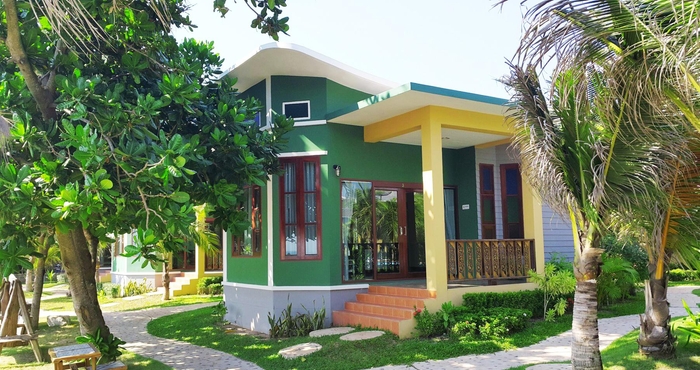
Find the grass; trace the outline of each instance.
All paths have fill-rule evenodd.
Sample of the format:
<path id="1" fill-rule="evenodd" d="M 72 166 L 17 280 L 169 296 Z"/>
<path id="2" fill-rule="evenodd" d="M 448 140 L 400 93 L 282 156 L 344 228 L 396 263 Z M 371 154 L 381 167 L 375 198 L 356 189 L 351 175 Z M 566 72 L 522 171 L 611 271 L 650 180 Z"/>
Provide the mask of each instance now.
<path id="1" fill-rule="evenodd" d="M 80 335 L 79 328 L 75 321 L 71 324 L 61 327 L 48 327 L 43 318 L 38 330 L 39 337 L 38 340 L 44 360 L 49 360 L 48 352 L 49 348 L 60 346 L 75 344 L 75 337 Z M 37 363 L 30 346 L 24 346 L 20 347 L 3 348 L 0 357 L 0 369 L 17 369 L 19 368 L 49 370 L 54 368 L 52 364 L 48 363 Z M 129 352 L 125 352 L 119 359 L 126 364 L 130 370 L 134 369 L 141 370 L 170 370 L 172 368 L 152 359 L 148 358 Z"/>
<path id="2" fill-rule="evenodd" d="M 692 340 L 685 346 L 685 340 L 680 340 L 681 343 L 677 345 L 675 358 L 664 360 L 658 360 L 646 357 L 638 353 L 638 345 L 636 341 L 639 334 L 639 330 L 635 330 L 616 340 L 602 352 L 602 356 L 605 369 L 614 370 L 673 370 L 696 369 L 700 368 L 700 341 L 696 339 Z"/>
<path id="3" fill-rule="evenodd" d="M 162 301 L 161 295 L 147 295 L 135 300 L 125 300 L 122 298 L 100 297 L 99 300 L 103 312 L 130 311 L 139 310 L 148 308 L 177 306 L 202 303 L 218 302 L 221 301 L 221 296 L 211 296 L 193 295 L 172 297 L 170 301 Z M 73 311 L 73 306 L 72 299 L 68 297 L 62 297 L 41 301 L 41 309 L 47 311 Z"/>
<path id="4" fill-rule="evenodd" d="M 645 301 L 644 294 L 638 292 L 636 295 L 631 297 L 627 300 L 599 308 L 598 313 L 598 318 L 606 318 L 630 315 L 643 313 L 645 309 Z"/>
<path id="5" fill-rule="evenodd" d="M 552 323 L 539 322 L 523 331 L 506 338 L 497 340 L 449 339 L 445 338 L 400 340 L 391 333 L 378 338 L 357 342 L 346 342 L 338 340 L 338 335 L 312 339 L 323 347 L 321 351 L 303 358 L 286 360 L 277 354 L 279 350 L 296 344 L 308 342 L 308 337 L 277 339 L 263 339 L 245 335 L 226 334 L 217 318 L 212 315 L 212 308 L 204 308 L 155 319 L 148 324 L 148 332 L 156 336 L 181 340 L 194 344 L 219 350 L 255 363 L 265 369 L 361 369 L 392 364 L 406 364 L 433 359 L 442 359 L 472 354 L 483 354 L 527 346 L 571 329 L 571 316 L 567 315 Z"/>

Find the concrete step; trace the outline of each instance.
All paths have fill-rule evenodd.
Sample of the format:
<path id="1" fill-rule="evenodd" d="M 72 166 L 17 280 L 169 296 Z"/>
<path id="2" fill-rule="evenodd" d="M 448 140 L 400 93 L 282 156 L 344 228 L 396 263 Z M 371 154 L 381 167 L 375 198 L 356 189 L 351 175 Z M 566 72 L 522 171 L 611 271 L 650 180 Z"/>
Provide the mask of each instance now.
<path id="1" fill-rule="evenodd" d="M 425 307 L 423 299 L 384 295 L 367 293 L 358 293 L 356 296 L 358 302 L 378 305 L 398 307 L 409 308 L 418 308 L 422 309 Z"/>
<path id="2" fill-rule="evenodd" d="M 399 335 L 400 322 L 404 320 L 391 317 L 371 314 L 367 314 L 347 311 L 333 311 L 332 316 L 333 324 L 336 326 L 361 326 L 365 328 L 375 328 L 389 331 L 395 334 Z"/>
<path id="3" fill-rule="evenodd" d="M 386 317 L 390 317 L 398 319 L 412 319 L 415 312 L 413 308 L 397 307 L 393 306 L 377 305 L 350 301 L 345 303 L 345 311 L 357 313 L 376 315 Z"/>

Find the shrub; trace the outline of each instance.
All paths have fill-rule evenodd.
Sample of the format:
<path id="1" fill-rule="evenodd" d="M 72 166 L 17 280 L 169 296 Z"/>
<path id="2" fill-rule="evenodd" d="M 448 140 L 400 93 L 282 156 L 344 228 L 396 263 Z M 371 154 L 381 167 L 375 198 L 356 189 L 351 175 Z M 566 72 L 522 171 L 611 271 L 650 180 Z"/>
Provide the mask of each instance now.
<path id="1" fill-rule="evenodd" d="M 218 294 L 222 294 L 220 293 L 214 293 L 210 291 L 211 289 L 210 287 L 215 284 L 218 284 L 220 288 L 213 288 L 216 289 L 220 289 L 222 293 L 223 289 L 221 288 L 223 277 L 219 276 L 215 277 L 206 277 L 199 279 L 197 286 L 197 290 L 198 294 L 209 294 L 213 295 Z"/>
<path id="2" fill-rule="evenodd" d="M 222 295 L 223 293 L 223 285 L 219 283 L 215 283 L 208 286 L 208 293 L 211 295 Z"/>
<path id="3" fill-rule="evenodd" d="M 638 241 L 633 238 L 627 238 L 623 240 L 619 240 L 615 234 L 609 234 L 604 236 L 601 242 L 601 247 L 605 250 L 607 255 L 612 257 L 613 256 L 620 257 L 631 264 L 632 268 L 636 270 L 639 276 L 645 278 L 649 275 L 648 266 L 649 261 L 647 252 L 640 246 Z"/>
<path id="4" fill-rule="evenodd" d="M 414 314 L 414 317 L 416 321 L 415 329 L 417 332 L 418 337 L 425 338 L 433 337 L 442 335 L 446 330 L 443 321 L 442 311 L 432 314 L 426 309 L 421 310 L 417 309 Z"/>
<path id="5" fill-rule="evenodd" d="M 598 298 L 598 302 L 610 304 L 615 301 L 629 297 L 631 291 L 635 290 L 635 285 L 639 280 L 639 275 L 630 262 L 626 261 L 620 257 L 602 255 L 603 263 L 600 275 L 597 280 Z"/>
<path id="6" fill-rule="evenodd" d="M 538 289 L 542 291 L 543 295 L 543 315 L 546 321 L 553 321 L 556 316 L 560 316 L 564 314 L 567 307 L 566 294 L 570 294 L 574 292 L 576 284 L 576 280 L 572 271 L 563 269 L 557 271 L 557 265 L 550 263 L 546 263 L 543 275 L 539 275 L 534 270 L 529 271 L 529 275 L 532 281 L 538 285 Z M 553 308 L 550 308 L 550 302 L 554 302 Z"/>
<path id="7" fill-rule="evenodd" d="M 493 308 L 498 307 L 525 309 L 529 310 L 533 318 L 543 318 L 544 304 L 544 293 L 540 290 L 528 290 L 524 291 L 496 293 L 492 292 L 484 293 L 467 293 L 463 295 L 464 306 L 473 311 L 487 311 Z"/>
<path id="8" fill-rule="evenodd" d="M 555 266 L 555 271 L 571 271 L 573 274 L 573 263 L 568 260 L 566 256 L 557 252 L 555 252 L 550 254 L 550 258 L 547 264 L 551 264 Z"/>
<path id="9" fill-rule="evenodd" d="M 291 337 L 306 336 L 312 331 L 324 328 L 325 316 L 326 312 L 324 307 L 317 311 L 311 313 L 302 305 L 307 313 L 298 313 L 292 316 L 292 304 L 290 303 L 282 313 L 280 317 L 276 318 L 274 314 L 268 313 L 268 321 L 270 325 L 270 337 L 274 338 L 285 337 Z"/>
<path id="10" fill-rule="evenodd" d="M 671 269 L 668 274 L 670 281 L 691 281 L 700 279 L 700 277 L 697 271 L 680 269 Z"/>
<path id="11" fill-rule="evenodd" d="M 456 323 L 450 330 L 450 334 L 455 337 L 460 337 L 467 336 L 489 338 L 501 338 L 511 333 L 519 331 L 526 328 L 532 316 L 529 310 L 512 308 L 496 307 L 487 311 L 475 312 L 467 312 L 455 317 Z"/>
<path id="12" fill-rule="evenodd" d="M 120 286 L 118 284 L 108 283 L 98 283 L 98 292 L 102 292 L 105 296 L 110 296 L 113 298 L 118 298 Z"/>
<path id="13" fill-rule="evenodd" d="M 129 280 L 123 287 L 123 292 L 124 292 L 123 296 L 126 297 L 140 295 L 144 294 L 148 292 L 152 291 L 152 289 L 145 278 L 144 278 L 142 282 L 137 282 L 134 280 Z"/>

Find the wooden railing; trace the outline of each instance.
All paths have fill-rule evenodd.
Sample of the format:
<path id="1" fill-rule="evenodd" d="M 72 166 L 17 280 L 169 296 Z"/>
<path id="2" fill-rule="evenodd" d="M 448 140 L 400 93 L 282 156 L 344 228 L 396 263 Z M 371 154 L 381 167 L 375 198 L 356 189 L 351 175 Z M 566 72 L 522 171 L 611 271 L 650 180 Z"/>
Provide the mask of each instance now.
<path id="1" fill-rule="evenodd" d="M 516 239 L 499 239 L 497 240 L 447 240 L 448 274 L 448 281 L 483 279 L 523 278 L 528 276 L 528 271 L 536 269 L 535 262 L 535 247 L 534 240 Z"/>

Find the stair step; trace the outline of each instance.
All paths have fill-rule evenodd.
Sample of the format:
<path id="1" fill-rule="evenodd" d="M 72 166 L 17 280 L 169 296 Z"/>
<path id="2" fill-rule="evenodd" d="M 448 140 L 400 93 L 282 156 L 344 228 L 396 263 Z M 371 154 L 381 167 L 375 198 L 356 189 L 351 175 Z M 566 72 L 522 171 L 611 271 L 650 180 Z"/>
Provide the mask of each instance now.
<path id="1" fill-rule="evenodd" d="M 404 320 L 400 319 L 378 315 L 368 314 L 346 311 L 333 311 L 332 316 L 333 326 L 340 326 L 359 325 L 365 328 L 376 328 L 389 331 L 399 336 L 399 328 L 400 322 Z"/>
<path id="2" fill-rule="evenodd" d="M 412 309 L 417 308 L 425 308 L 423 299 L 384 295 L 365 293 L 358 293 L 356 296 L 358 302 L 386 306 L 408 308 Z"/>
<path id="3" fill-rule="evenodd" d="M 436 293 L 434 291 L 430 291 L 426 289 L 416 288 L 411 288 L 390 286 L 370 285 L 369 288 L 369 293 L 394 296 L 413 298 L 418 298 L 427 299 L 436 297 Z"/>
<path id="4" fill-rule="evenodd" d="M 390 317 L 400 319 L 412 319 L 414 312 L 413 308 L 379 305 L 349 301 L 345 303 L 345 310 L 351 312 L 376 315 L 386 317 Z"/>

